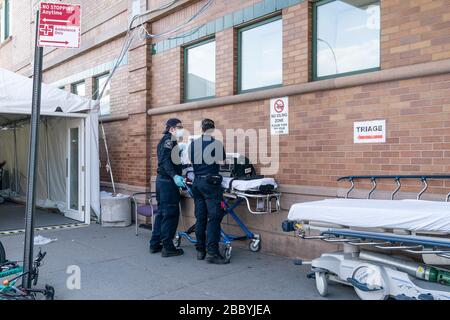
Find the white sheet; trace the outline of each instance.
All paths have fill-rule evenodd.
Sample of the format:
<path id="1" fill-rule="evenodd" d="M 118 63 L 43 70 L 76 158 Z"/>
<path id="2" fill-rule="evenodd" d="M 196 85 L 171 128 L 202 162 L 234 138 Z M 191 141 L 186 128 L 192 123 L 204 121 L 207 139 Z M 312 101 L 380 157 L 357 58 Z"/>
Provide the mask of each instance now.
<path id="1" fill-rule="evenodd" d="M 232 183 L 232 188 L 235 190 L 242 191 L 257 190 L 260 186 L 267 185 L 273 185 L 277 189 L 277 185 L 275 179 L 271 178 L 261 178 L 263 179 L 247 180 L 234 180 Z M 224 189 L 228 189 L 229 187 L 230 180 L 234 179 L 229 177 L 224 177 L 223 179 L 222 186 Z"/>
<path id="2" fill-rule="evenodd" d="M 402 229 L 412 231 L 419 231 L 442 232 L 450 233 L 450 203 L 418 200 L 400 200 L 396 201 L 384 200 L 337 199 L 329 199 L 327 200 L 295 204 L 291 208 L 287 218 L 292 221 L 313 221 L 331 223 L 350 227 L 371 228 Z"/>

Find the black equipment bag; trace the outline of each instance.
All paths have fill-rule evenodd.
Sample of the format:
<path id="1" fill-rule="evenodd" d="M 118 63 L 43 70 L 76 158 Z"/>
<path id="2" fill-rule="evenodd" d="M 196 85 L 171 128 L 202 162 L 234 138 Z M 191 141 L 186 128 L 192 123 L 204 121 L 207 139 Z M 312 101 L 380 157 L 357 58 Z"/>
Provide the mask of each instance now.
<path id="1" fill-rule="evenodd" d="M 206 178 L 206 182 L 211 185 L 220 186 L 223 180 L 223 177 L 220 175 L 208 175 Z"/>
<path id="2" fill-rule="evenodd" d="M 239 154 L 239 157 L 235 157 L 227 158 L 226 164 L 221 167 L 221 175 L 228 176 L 234 179 L 241 180 L 250 180 L 254 179 L 263 178 L 262 176 L 257 176 L 255 168 L 248 158 Z"/>

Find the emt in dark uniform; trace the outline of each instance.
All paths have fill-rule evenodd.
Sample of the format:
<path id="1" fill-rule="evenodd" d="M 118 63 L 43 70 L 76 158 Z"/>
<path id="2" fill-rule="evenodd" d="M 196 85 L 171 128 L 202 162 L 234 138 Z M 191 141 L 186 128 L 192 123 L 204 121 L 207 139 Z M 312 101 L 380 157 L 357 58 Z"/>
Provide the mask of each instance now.
<path id="1" fill-rule="evenodd" d="M 184 188 L 185 184 L 182 176 L 182 166 L 180 156 L 180 150 L 176 140 L 182 137 L 184 133 L 181 121 L 177 119 L 169 119 L 166 124 L 166 129 L 163 137 L 159 143 L 157 149 L 158 164 L 156 186 L 156 193 L 159 213 L 155 218 L 154 226 L 152 236 L 150 243 L 150 252 L 155 253 L 162 252 L 162 257 L 172 257 L 181 255 L 184 253 L 182 249 L 176 249 L 173 242 L 177 230 L 180 213 L 179 205 L 180 201 L 180 188 Z"/>
<path id="2" fill-rule="evenodd" d="M 192 190 L 194 198 L 195 206 L 196 225 L 195 229 L 197 242 L 196 247 L 198 260 L 203 260 L 206 258 L 207 262 L 215 264 L 225 264 L 230 262 L 219 253 L 219 243 L 221 235 L 221 223 L 224 216 L 224 211 L 222 208 L 223 192 L 221 187 L 222 177 L 219 175 L 220 163 L 224 161 L 226 156 L 223 145 L 220 141 L 215 140 L 211 135 L 215 127 L 215 122 L 209 119 L 205 119 L 202 123 L 202 127 L 203 135 L 192 142 L 188 150 L 191 163 L 192 163 L 195 176 Z"/>

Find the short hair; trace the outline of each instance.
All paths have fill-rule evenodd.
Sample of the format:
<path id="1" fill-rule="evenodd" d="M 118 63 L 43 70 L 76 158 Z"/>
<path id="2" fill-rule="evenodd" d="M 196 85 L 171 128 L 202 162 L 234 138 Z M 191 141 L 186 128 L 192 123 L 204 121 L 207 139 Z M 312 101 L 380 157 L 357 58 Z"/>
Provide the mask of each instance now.
<path id="1" fill-rule="evenodd" d="M 202 130 L 204 132 L 209 131 L 207 130 L 215 129 L 215 122 L 213 120 L 209 119 L 204 119 L 201 124 Z"/>

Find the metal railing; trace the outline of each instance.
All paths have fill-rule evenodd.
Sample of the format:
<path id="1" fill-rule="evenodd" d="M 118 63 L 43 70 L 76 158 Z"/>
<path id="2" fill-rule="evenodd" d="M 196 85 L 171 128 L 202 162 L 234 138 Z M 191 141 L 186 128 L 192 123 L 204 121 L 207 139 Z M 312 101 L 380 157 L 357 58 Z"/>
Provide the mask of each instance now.
<path id="1" fill-rule="evenodd" d="M 352 184 L 346 194 L 346 199 L 348 199 L 350 195 L 355 189 L 355 181 L 360 180 L 370 180 L 372 183 L 372 188 L 369 192 L 368 199 L 370 199 L 376 190 L 378 185 L 377 186 L 377 181 L 388 180 L 393 180 L 397 184 L 397 188 L 393 192 L 391 195 L 391 200 L 393 200 L 402 187 L 402 180 L 415 180 L 420 181 L 423 187 L 417 196 L 417 200 L 420 200 L 424 193 L 428 190 L 429 186 L 428 182 L 431 180 L 450 180 L 450 175 L 378 175 L 369 175 L 365 176 L 350 176 L 342 177 L 338 179 L 339 182 L 344 181 L 348 181 Z M 446 197 L 446 202 L 450 202 L 450 193 L 448 193 Z"/>

